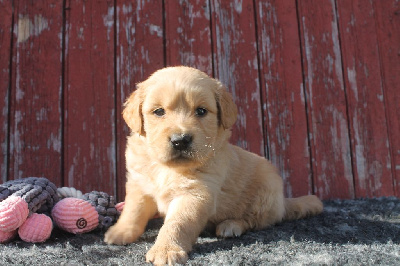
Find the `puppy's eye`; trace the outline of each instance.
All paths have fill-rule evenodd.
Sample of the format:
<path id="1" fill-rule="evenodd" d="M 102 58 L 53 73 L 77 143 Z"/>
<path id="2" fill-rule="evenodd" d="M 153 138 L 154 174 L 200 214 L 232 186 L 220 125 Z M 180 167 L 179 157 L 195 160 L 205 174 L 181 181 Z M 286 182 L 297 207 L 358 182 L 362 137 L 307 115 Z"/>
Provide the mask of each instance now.
<path id="1" fill-rule="evenodd" d="M 154 109 L 153 114 L 159 117 L 161 117 L 165 115 L 165 110 L 163 108 L 159 108 L 155 110 Z"/>
<path id="2" fill-rule="evenodd" d="M 203 108 L 197 108 L 195 111 L 196 116 L 200 117 L 204 117 L 208 112 L 207 109 Z"/>

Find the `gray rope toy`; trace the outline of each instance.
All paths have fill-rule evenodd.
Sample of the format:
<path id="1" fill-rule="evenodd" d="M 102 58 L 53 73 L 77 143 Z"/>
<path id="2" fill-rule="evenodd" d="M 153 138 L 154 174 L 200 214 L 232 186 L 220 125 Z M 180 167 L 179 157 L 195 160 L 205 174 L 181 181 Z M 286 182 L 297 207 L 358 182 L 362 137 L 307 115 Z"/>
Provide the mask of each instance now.
<path id="1" fill-rule="evenodd" d="M 114 198 L 103 192 L 91 192 L 84 195 L 79 191 L 73 188 L 63 188 L 59 189 L 51 182 L 48 179 L 40 177 L 31 177 L 20 179 L 8 181 L 0 185 L 0 243 L 5 243 L 11 240 L 18 234 L 22 240 L 33 243 L 38 242 L 44 242 L 50 237 L 53 226 L 51 218 L 57 219 L 53 215 L 55 210 L 63 197 L 70 195 L 80 198 L 78 201 L 84 202 L 92 208 L 92 218 L 96 221 L 94 229 L 107 229 L 118 219 L 120 212 L 116 207 Z M 71 211 L 66 213 L 61 209 L 57 216 L 58 220 L 69 219 L 71 214 L 81 215 L 81 209 L 73 205 Z M 79 217 L 78 221 L 83 219 L 83 217 Z M 58 225 L 56 220 L 52 220 Z"/>
<path id="2" fill-rule="evenodd" d="M 50 236 L 52 230 L 48 227 L 52 225 L 50 217 L 50 211 L 59 199 L 56 190 L 56 186 L 46 178 L 32 177 L 8 181 L 0 185 L 0 243 L 7 242 L 15 236 L 18 228 L 18 233 L 23 240 L 29 242 L 42 242 Z M 24 226 L 29 219 L 29 224 L 41 223 L 45 227 L 37 228 L 31 231 L 29 226 Z"/>
<path id="3" fill-rule="evenodd" d="M 0 202 L 6 199 L 10 196 L 15 196 L 20 197 L 26 201 L 28 205 L 29 214 L 36 213 L 49 213 L 53 207 L 59 200 L 57 193 L 57 187 L 51 182 L 47 179 L 42 177 L 30 177 L 26 178 L 8 181 L 0 185 Z"/>

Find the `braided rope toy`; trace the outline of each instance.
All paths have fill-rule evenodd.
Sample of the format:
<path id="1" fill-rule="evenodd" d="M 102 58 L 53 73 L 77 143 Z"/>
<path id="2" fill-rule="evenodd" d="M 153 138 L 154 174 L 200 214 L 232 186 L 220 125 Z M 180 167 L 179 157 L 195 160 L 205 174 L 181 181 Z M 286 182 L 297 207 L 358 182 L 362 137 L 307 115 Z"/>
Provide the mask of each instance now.
<path id="1" fill-rule="evenodd" d="M 116 222 L 122 210 L 124 203 L 116 204 L 114 197 L 108 195 L 107 193 L 94 191 L 89 193 L 84 194 L 80 191 L 74 188 L 58 188 L 46 178 L 29 177 L 21 179 L 8 181 L 0 185 L 0 243 L 5 243 L 10 241 L 18 235 L 24 241 L 33 243 L 46 241 L 50 237 L 53 227 L 53 222 L 60 228 L 68 232 L 76 234 L 84 233 L 97 229 L 103 230 L 106 229 Z"/>
<path id="2" fill-rule="evenodd" d="M 49 216 L 40 213 L 48 213 L 59 199 L 56 186 L 46 178 L 31 177 L 17 180 L 11 180 L 0 185 L 0 243 L 8 242 L 18 234 L 22 240 L 29 242 L 43 242 L 50 237 L 52 229 L 52 222 Z"/>
<path id="3" fill-rule="evenodd" d="M 116 222 L 121 212 L 120 205 L 116 204 L 114 197 L 107 194 L 108 193 L 95 191 L 84 194 L 80 191 L 70 187 L 58 188 L 57 192 L 60 198 L 64 198 L 60 202 L 55 205 L 52 212 L 52 216 L 57 226 L 66 231 L 73 233 L 82 233 L 90 231 L 94 229 L 106 229 Z M 79 204 L 79 208 L 75 206 Z M 68 216 L 64 214 L 68 212 Z"/>

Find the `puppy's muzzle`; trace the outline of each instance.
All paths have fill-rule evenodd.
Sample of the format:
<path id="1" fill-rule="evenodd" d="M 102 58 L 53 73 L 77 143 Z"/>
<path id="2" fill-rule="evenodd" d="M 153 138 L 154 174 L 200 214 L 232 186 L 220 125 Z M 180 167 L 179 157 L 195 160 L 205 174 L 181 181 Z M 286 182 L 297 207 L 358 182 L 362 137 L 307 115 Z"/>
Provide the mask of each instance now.
<path id="1" fill-rule="evenodd" d="M 183 151 L 188 150 L 193 140 L 193 139 L 192 135 L 188 134 L 173 134 L 170 139 L 170 142 L 173 148 L 174 149 L 178 151 Z"/>

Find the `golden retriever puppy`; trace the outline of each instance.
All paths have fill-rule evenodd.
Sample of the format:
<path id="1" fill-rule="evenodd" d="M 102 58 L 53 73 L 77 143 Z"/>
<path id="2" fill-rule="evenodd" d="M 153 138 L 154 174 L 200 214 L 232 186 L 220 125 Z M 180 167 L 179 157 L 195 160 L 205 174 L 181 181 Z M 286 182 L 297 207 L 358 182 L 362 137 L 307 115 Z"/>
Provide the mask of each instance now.
<path id="1" fill-rule="evenodd" d="M 323 203 L 315 196 L 307 196 L 291 199 L 284 199 L 282 180 L 274 166 L 264 158 L 232 145 L 228 141 L 231 135 L 231 129 L 237 118 L 237 109 L 230 95 L 221 83 L 196 69 L 181 66 L 164 68 L 156 72 L 145 81 L 137 85 L 137 89 L 127 100 L 123 116 L 132 133 L 128 138 L 126 152 L 127 177 L 125 206 L 118 222 L 105 233 L 105 243 L 122 245 L 132 243 L 142 235 L 149 220 L 157 213 L 166 218 L 154 245 L 147 253 L 146 260 L 157 265 L 181 263 L 185 263 L 189 252 L 202 230 L 210 224 L 215 226 L 217 237 L 234 237 L 239 236 L 248 230 L 261 229 L 288 219 L 295 219 L 320 213 L 323 209 Z"/>

